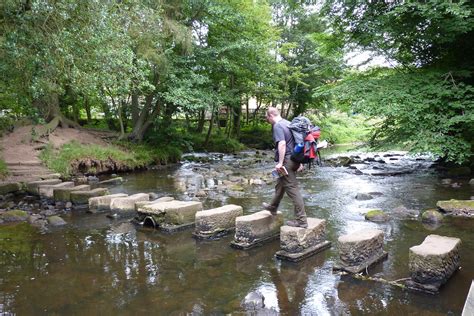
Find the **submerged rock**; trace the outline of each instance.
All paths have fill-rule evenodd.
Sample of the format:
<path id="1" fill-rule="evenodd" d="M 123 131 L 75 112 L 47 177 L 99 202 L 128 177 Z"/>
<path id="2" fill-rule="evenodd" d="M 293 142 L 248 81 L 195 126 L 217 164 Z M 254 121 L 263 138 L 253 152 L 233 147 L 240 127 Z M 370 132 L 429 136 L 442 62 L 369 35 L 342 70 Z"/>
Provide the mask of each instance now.
<path id="1" fill-rule="evenodd" d="M 365 215 L 365 219 L 374 222 L 384 222 L 389 220 L 389 217 L 384 211 L 380 210 L 369 210 Z"/>
<path id="2" fill-rule="evenodd" d="M 58 216 L 51 216 L 49 217 L 48 218 L 48 223 L 53 226 L 62 226 L 67 224 L 65 220 Z"/>
<path id="3" fill-rule="evenodd" d="M 367 193 L 356 193 L 358 194 L 354 197 L 358 200 L 362 201 L 366 200 L 370 200 L 373 199 L 373 196 Z"/>
<path id="4" fill-rule="evenodd" d="M 10 210 L 0 214 L 0 219 L 1 219 L 5 222 L 14 222 L 27 221 L 28 217 L 28 213 L 26 211 L 20 210 Z"/>
<path id="5" fill-rule="evenodd" d="M 425 223 L 439 223 L 443 221 L 443 215 L 439 212 L 436 210 L 428 210 L 422 213 L 422 222 Z"/>

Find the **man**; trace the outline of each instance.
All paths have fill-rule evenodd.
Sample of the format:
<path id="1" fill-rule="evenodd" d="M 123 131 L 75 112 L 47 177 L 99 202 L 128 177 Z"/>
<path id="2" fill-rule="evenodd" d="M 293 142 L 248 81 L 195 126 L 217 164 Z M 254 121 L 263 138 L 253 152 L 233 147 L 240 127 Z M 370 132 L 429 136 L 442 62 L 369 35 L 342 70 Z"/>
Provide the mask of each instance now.
<path id="1" fill-rule="evenodd" d="M 290 158 L 292 150 L 295 144 L 292 134 L 288 127 L 290 122 L 282 118 L 278 110 L 274 106 L 267 109 L 266 117 L 267 121 L 272 125 L 272 129 L 273 139 L 275 143 L 275 162 L 277 162 L 275 169 L 280 172 L 284 166 L 287 169 L 288 175 L 279 177 L 275 187 L 275 193 L 270 203 L 271 204 L 263 203 L 263 207 L 275 216 L 281 200 L 285 192 L 291 199 L 294 205 L 295 220 L 286 222 L 288 226 L 308 228 L 303 199 L 301 195 L 296 178 L 296 172 L 302 169 L 303 165 L 293 162 Z"/>

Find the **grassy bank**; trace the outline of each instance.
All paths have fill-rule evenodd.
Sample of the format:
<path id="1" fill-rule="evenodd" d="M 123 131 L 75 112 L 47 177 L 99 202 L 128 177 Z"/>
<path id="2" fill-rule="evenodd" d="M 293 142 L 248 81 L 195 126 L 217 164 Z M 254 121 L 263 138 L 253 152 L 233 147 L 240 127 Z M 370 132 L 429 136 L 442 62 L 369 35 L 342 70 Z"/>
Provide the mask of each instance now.
<path id="1" fill-rule="evenodd" d="M 117 165 L 130 170 L 141 168 L 155 164 L 164 164 L 178 161 L 182 154 L 180 150 L 167 146 L 154 147 L 142 144 L 138 145 L 125 142 L 107 146 L 91 145 L 83 145 L 73 141 L 64 145 L 60 149 L 55 149 L 50 145 L 41 153 L 40 158 L 50 169 L 61 174 L 66 177 L 73 175 L 76 171 L 73 166 L 78 161 L 83 161 L 92 160 L 98 162 L 112 161 Z M 87 171 L 95 174 L 94 167 Z"/>
<path id="2" fill-rule="evenodd" d="M 8 175 L 8 169 L 6 164 L 4 160 L 0 158 L 0 180 L 3 179 L 5 179 Z"/>

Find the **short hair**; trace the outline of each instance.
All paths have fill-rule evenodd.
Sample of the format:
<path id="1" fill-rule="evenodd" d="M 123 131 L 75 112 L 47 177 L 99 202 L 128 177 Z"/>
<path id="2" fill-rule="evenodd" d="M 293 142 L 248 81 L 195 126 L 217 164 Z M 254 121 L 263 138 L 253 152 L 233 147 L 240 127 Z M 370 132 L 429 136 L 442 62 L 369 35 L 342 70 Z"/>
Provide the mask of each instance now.
<path id="1" fill-rule="evenodd" d="M 280 115 L 280 113 L 277 108 L 273 107 L 269 107 L 267 110 L 267 116 L 271 116 L 274 117 Z"/>

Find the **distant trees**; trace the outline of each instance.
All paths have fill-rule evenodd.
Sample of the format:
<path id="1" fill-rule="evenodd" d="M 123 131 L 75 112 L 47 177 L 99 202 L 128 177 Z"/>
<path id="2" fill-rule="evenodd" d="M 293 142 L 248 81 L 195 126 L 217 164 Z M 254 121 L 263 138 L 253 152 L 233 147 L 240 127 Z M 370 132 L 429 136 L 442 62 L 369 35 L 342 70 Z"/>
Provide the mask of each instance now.
<path id="1" fill-rule="evenodd" d="M 353 110 L 383 119 L 381 125 L 374 129 L 373 141 L 397 143 L 403 143 L 413 150 L 433 152 L 448 160 L 460 163 L 474 160 L 473 152 L 474 146 L 474 61 L 471 57 L 474 52 L 474 6 L 472 1 L 445 1 L 439 0 L 404 2 L 392 1 L 382 1 L 372 2 L 327 0 L 322 12 L 329 17 L 334 29 L 349 47 L 357 47 L 375 52 L 398 63 L 393 69 L 378 69 L 365 73 L 348 73 L 346 77 L 336 85 L 323 87 L 317 91 L 316 95 L 327 97 L 331 94 L 337 102 L 351 106 Z"/>

